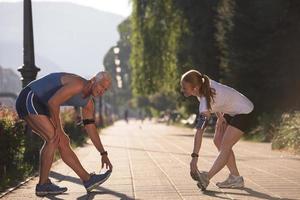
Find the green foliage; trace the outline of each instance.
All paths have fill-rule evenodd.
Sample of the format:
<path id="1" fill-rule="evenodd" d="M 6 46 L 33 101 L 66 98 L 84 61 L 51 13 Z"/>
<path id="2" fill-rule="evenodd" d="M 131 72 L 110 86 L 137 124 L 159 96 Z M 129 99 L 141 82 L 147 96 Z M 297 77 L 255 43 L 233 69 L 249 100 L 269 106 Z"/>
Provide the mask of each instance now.
<path id="1" fill-rule="evenodd" d="M 77 119 L 81 117 L 79 116 L 77 116 L 76 111 L 75 113 L 74 109 L 68 109 L 61 113 L 61 119 L 63 123 L 63 126 L 65 131 L 68 135 L 73 146 L 82 146 L 85 144 L 86 140 L 86 135 L 84 132 L 84 131 L 83 127 L 77 125 Z"/>
<path id="2" fill-rule="evenodd" d="M 286 149 L 291 150 L 295 152 L 300 153 L 300 112 L 295 112 L 293 113 L 287 113 L 283 114 L 281 118 L 281 122 L 276 131 L 273 138 L 272 143 L 272 148 L 275 149 Z"/>
<path id="3" fill-rule="evenodd" d="M 141 1 L 135 0 L 133 3 L 133 12 L 131 18 L 133 32 L 132 33 L 131 41 L 132 51 L 130 56 L 130 60 L 132 72 L 132 87 L 134 94 L 138 95 L 153 94 L 158 91 L 162 90 L 169 91 L 173 90 L 177 87 L 180 70 L 178 70 L 177 55 L 180 43 L 179 42 L 182 33 L 186 31 L 184 25 L 185 21 L 182 17 L 180 10 L 176 8 L 174 2 L 170 0 L 164 1 Z"/>
<path id="4" fill-rule="evenodd" d="M 210 0 L 188 1 L 184 0 L 162 1 L 133 0 L 133 13 L 131 17 L 132 30 L 131 41 L 132 52 L 130 56 L 132 75 L 132 88 L 135 95 L 148 95 L 151 103 L 151 96 L 159 93 L 163 94 L 168 92 L 179 93 L 180 89 L 179 83 L 181 74 L 190 69 L 196 69 L 216 80 L 235 88 L 249 98 L 254 104 L 254 116 L 251 123 L 257 122 L 257 126 L 248 137 L 263 141 L 271 141 L 277 130 L 276 124 L 282 113 L 300 109 L 300 104 L 298 91 L 300 91 L 299 67 L 300 59 L 299 55 L 300 47 L 299 35 L 300 31 L 300 1 L 290 0 L 258 0 L 248 1 L 226 0 Z M 197 112 L 198 101 L 194 98 L 180 98 L 173 98 L 177 100 L 176 108 L 186 115 Z M 164 106 L 155 106 L 160 109 Z"/>
<path id="5" fill-rule="evenodd" d="M 8 108 L 0 107 L 0 191 L 2 191 L 9 185 L 15 184 L 25 176 L 31 173 L 34 167 L 28 163 L 24 162 L 24 158 L 26 151 L 26 144 L 24 141 L 26 137 L 24 134 L 25 129 L 25 125 L 22 121 L 17 118 L 16 114 L 9 109 Z"/>
<path id="6" fill-rule="evenodd" d="M 165 110 L 174 110 L 176 107 L 176 97 L 171 93 L 159 92 L 150 96 L 150 103 L 153 108 L 160 111 Z"/>
<path id="7" fill-rule="evenodd" d="M 260 115 L 259 115 L 257 120 L 258 122 L 257 126 L 253 129 L 251 130 L 249 134 L 246 134 L 244 138 L 250 140 L 261 142 L 271 142 L 272 139 L 276 133 L 278 124 L 280 123 L 280 119 L 281 115 L 280 113 L 264 113 Z"/>

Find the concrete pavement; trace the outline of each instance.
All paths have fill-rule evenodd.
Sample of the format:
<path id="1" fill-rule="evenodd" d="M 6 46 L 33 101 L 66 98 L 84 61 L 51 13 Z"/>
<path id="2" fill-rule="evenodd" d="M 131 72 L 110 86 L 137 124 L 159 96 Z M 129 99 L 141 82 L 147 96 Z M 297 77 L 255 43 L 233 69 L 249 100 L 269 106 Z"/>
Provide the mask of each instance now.
<path id="1" fill-rule="evenodd" d="M 189 171 L 190 154 L 193 147 L 193 137 L 194 131 L 190 129 L 145 122 L 130 121 L 128 125 L 121 121 L 102 131 L 101 136 L 104 145 L 109 153 L 109 157 L 114 167 L 111 178 L 88 195 L 75 173 L 60 160 L 53 165 L 51 174 L 52 180 L 61 186 L 66 186 L 69 190 L 65 194 L 41 198 L 34 195 L 34 187 L 39 179 L 35 178 L 16 190 L 3 197 L 3 199 L 100 199 L 106 200 L 115 199 L 153 199 L 157 200 L 164 199 L 172 200 L 181 199 L 191 200 L 198 199 L 284 199 L 289 200 L 300 199 L 300 157 L 277 151 L 271 151 L 270 143 L 259 143 L 240 141 L 234 148 L 239 169 L 245 180 L 247 186 L 243 189 L 220 189 L 215 186 L 216 182 L 224 180 L 228 174 L 228 170 L 224 168 L 218 175 L 213 178 L 205 193 L 200 192 L 194 181 L 190 178 Z M 90 141 L 83 147 L 75 150 L 84 167 L 90 172 L 94 171 L 99 172 L 101 166 L 99 154 Z M 217 154 L 211 138 L 204 138 L 202 145 L 198 166 L 200 170 L 208 170 L 212 164 Z"/>

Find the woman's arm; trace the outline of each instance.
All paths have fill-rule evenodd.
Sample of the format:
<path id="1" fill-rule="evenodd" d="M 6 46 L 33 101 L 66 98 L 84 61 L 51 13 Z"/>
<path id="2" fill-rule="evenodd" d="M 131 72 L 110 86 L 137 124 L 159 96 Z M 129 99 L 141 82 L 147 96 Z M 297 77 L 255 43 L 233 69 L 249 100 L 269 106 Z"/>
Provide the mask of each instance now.
<path id="1" fill-rule="evenodd" d="M 210 112 L 207 111 L 207 112 L 200 113 L 198 118 L 196 126 L 197 130 L 194 138 L 194 142 L 193 153 L 191 154 L 192 158 L 192 160 L 190 164 L 191 170 L 193 173 L 197 171 L 197 165 L 200 148 L 201 148 L 202 140 L 203 133 L 207 125 L 209 117 L 210 117 Z"/>

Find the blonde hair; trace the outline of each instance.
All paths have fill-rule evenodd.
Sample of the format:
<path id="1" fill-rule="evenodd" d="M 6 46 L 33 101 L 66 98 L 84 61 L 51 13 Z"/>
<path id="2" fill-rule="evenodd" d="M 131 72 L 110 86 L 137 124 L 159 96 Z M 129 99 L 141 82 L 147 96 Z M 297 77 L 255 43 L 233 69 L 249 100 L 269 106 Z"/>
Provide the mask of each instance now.
<path id="1" fill-rule="evenodd" d="M 211 88 L 210 85 L 209 77 L 206 75 L 200 73 L 199 71 L 195 70 L 190 70 L 188 71 L 182 75 L 181 79 L 181 83 L 183 81 L 189 83 L 193 86 L 199 86 L 199 91 L 200 95 L 206 97 L 208 109 L 211 109 L 211 102 L 214 101 L 214 97 L 216 93 L 215 94 L 215 89 Z"/>
<path id="2" fill-rule="evenodd" d="M 95 78 L 96 83 L 103 81 L 101 80 L 106 80 L 110 82 L 111 84 L 111 76 L 108 72 L 104 71 L 100 71 L 100 72 L 96 74 L 94 78 Z"/>

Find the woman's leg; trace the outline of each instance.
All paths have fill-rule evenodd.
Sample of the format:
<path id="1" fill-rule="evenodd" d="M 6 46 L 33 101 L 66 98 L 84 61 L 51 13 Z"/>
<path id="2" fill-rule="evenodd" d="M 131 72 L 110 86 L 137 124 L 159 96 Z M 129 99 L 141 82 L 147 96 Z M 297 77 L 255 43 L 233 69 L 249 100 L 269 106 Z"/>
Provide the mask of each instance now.
<path id="1" fill-rule="evenodd" d="M 224 136 L 224 134 L 228 125 L 226 124 L 228 123 L 222 123 L 221 125 L 217 126 L 216 126 L 214 138 L 214 143 L 218 150 L 220 151 L 221 144 Z M 228 163 L 227 161 L 226 165 L 232 175 L 238 176 L 240 175 L 238 170 L 237 167 L 234 153 L 231 149 L 230 154 L 228 159 Z"/>
<path id="2" fill-rule="evenodd" d="M 60 136 L 60 139 L 58 147 L 59 151 L 63 161 L 71 168 L 73 169 L 75 173 L 79 176 L 82 181 L 86 181 L 89 180 L 90 176 L 90 175 L 82 166 L 78 158 L 72 149 L 70 145 L 70 140 L 68 136 L 69 135 L 64 134 Z"/>
<path id="3" fill-rule="evenodd" d="M 59 137 L 55 134 L 53 126 L 48 117 L 43 115 L 29 115 L 25 117 L 25 120 L 35 133 L 37 133 L 45 142 L 42 148 L 41 147 L 40 155 L 39 184 L 43 184 L 48 182 L 49 173 L 53 160 L 54 153 L 58 146 L 59 141 Z"/>
<path id="4" fill-rule="evenodd" d="M 219 154 L 210 170 L 209 170 L 208 174 L 208 178 L 210 179 L 224 167 L 228 162 L 228 160 L 232 151 L 232 148 L 235 143 L 240 139 L 243 134 L 244 133 L 240 130 L 230 125 L 228 125 L 224 134 L 222 142 L 220 147 Z"/>

